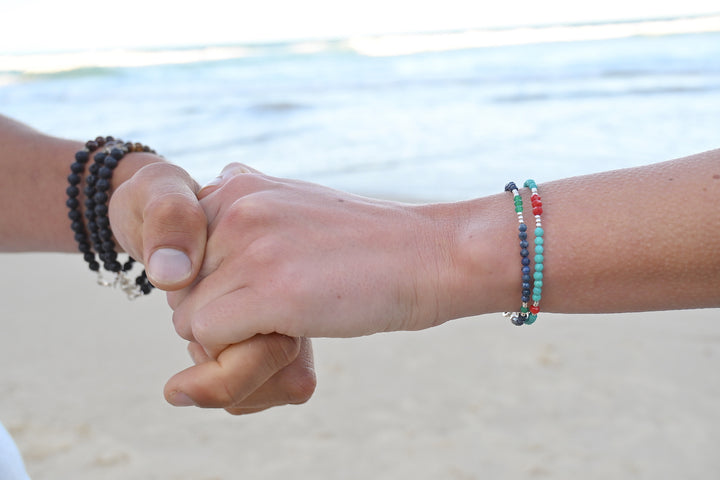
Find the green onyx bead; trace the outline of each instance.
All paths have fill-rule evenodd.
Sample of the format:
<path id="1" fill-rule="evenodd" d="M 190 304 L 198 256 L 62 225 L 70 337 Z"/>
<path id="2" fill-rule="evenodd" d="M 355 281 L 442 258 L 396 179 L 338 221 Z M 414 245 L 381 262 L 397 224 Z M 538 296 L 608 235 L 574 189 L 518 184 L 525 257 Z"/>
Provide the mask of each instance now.
<path id="1" fill-rule="evenodd" d="M 522 306 L 520 310 L 520 313 L 527 313 L 529 312 L 529 308 L 524 306 Z"/>
<path id="2" fill-rule="evenodd" d="M 539 264 L 544 262 L 544 256 L 541 254 L 537 254 L 536 256 L 535 254 L 534 260 L 536 264 Z"/>
<path id="3" fill-rule="evenodd" d="M 539 245 L 536 245 L 535 248 L 535 253 L 540 254 L 544 253 L 544 249 L 543 246 Z"/>
<path id="4" fill-rule="evenodd" d="M 535 281 L 544 279 L 543 278 L 543 273 L 536 271 L 533 275 L 533 277 Z"/>
<path id="5" fill-rule="evenodd" d="M 516 206 L 515 209 L 516 213 L 522 213 L 523 211 L 523 207 L 521 206 Z"/>
<path id="6" fill-rule="evenodd" d="M 543 237 L 544 235 L 544 230 L 541 228 L 543 227 L 537 227 L 535 230 L 535 236 L 538 237 Z"/>
<path id="7" fill-rule="evenodd" d="M 529 188 L 537 188 L 536 182 L 532 179 L 529 179 L 524 182 L 524 187 Z"/>
<path id="8" fill-rule="evenodd" d="M 525 322 L 526 325 L 530 325 L 534 323 L 536 321 L 537 317 L 537 315 L 535 314 L 529 314 Z"/>

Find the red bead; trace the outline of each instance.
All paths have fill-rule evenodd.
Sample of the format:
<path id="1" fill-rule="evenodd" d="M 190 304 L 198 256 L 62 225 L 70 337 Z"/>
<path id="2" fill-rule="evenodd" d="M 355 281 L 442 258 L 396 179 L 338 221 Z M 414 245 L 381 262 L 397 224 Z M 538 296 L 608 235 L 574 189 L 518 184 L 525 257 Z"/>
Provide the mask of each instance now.
<path id="1" fill-rule="evenodd" d="M 540 307 L 538 306 L 533 306 L 535 305 L 531 306 L 530 305 L 529 311 L 530 309 L 530 313 L 537 315 L 539 313 L 540 309 Z"/>
<path id="2" fill-rule="evenodd" d="M 533 208 L 533 214 L 536 215 L 541 215 L 543 211 L 542 207 L 540 206 Z"/>

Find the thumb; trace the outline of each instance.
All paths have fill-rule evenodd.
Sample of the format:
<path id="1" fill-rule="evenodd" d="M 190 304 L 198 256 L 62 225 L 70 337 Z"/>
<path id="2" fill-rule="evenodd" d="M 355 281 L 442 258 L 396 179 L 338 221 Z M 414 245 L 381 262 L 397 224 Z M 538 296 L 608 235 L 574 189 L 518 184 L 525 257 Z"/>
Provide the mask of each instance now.
<path id="1" fill-rule="evenodd" d="M 188 286 L 197 276 L 203 261 L 207 234 L 207 220 L 196 196 L 198 189 L 196 182 L 181 168 L 167 163 L 155 163 L 142 168 L 129 180 L 121 185 L 112 197 L 120 204 L 125 203 L 125 215 L 118 213 L 118 217 L 131 226 L 127 230 L 134 233 L 127 235 L 130 248 L 125 249 L 145 265 L 146 272 L 151 283 L 162 290 L 177 290 Z M 115 211 L 122 212 L 117 206 Z"/>

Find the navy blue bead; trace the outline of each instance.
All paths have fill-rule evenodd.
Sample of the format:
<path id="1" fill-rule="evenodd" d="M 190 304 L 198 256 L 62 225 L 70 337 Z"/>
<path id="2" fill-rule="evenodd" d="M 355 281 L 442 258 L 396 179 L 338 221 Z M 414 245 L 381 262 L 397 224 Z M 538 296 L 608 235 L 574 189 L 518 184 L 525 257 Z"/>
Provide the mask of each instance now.
<path id="1" fill-rule="evenodd" d="M 529 258 L 527 257 L 523 257 L 521 261 L 522 265 L 525 266 L 529 266 L 530 262 Z"/>
<path id="2" fill-rule="evenodd" d="M 75 233 L 74 237 L 77 242 L 79 243 L 85 240 L 86 238 L 86 237 L 85 233 L 81 233 Z"/>
<path id="3" fill-rule="evenodd" d="M 73 198 L 78 196 L 80 192 L 80 190 L 77 186 L 73 185 L 72 185 L 68 187 L 67 186 L 66 193 L 68 196 Z"/>
<path id="4" fill-rule="evenodd" d="M 104 166 L 112 170 L 118 165 L 118 159 L 115 158 L 111 156 L 107 158 L 106 157 L 104 164 Z"/>
<path id="5" fill-rule="evenodd" d="M 101 163 L 106 159 L 107 155 L 108 154 L 104 151 L 102 151 L 95 154 L 94 158 L 95 162 L 99 162 Z"/>
<path id="6" fill-rule="evenodd" d="M 75 209 L 69 211 L 68 215 L 69 219 L 73 221 L 77 221 L 82 219 L 82 215 L 80 211 Z"/>
<path id="7" fill-rule="evenodd" d="M 110 189 L 110 181 L 107 179 L 102 178 L 97 181 L 95 186 L 96 190 L 100 192 L 104 192 Z"/>
<path id="8" fill-rule="evenodd" d="M 524 283 L 528 283 L 528 284 L 532 281 L 532 277 L 529 275 L 522 275 L 522 282 Z"/>
<path id="9" fill-rule="evenodd" d="M 71 209 L 76 209 L 79 207 L 80 203 L 78 199 L 76 198 L 68 198 L 66 202 L 66 206 Z"/>
<path id="10" fill-rule="evenodd" d="M 100 166 L 98 163 L 93 163 L 89 168 L 89 172 L 90 174 L 95 175 L 98 173 Z"/>
<path id="11" fill-rule="evenodd" d="M 505 191 L 512 192 L 513 190 L 517 190 L 517 187 L 515 183 L 514 182 L 510 182 L 506 184 L 504 188 Z"/>
<path id="12" fill-rule="evenodd" d="M 96 204 L 92 198 L 86 198 L 84 202 L 84 204 L 86 208 L 88 211 L 92 211 L 94 208 Z M 88 193 L 89 192 L 85 192 L 87 196 Z"/>
<path id="13" fill-rule="evenodd" d="M 108 179 L 112 177 L 112 170 L 106 166 L 105 166 L 101 168 L 100 169 L 98 173 L 98 177 L 102 179 Z"/>
<path id="14" fill-rule="evenodd" d="M 522 283 L 522 287 L 523 293 L 526 289 L 527 290 L 529 294 L 531 287 L 531 286 L 529 282 L 524 282 Z"/>
<path id="15" fill-rule="evenodd" d="M 122 159 L 124 155 L 124 153 L 121 149 L 117 148 L 112 148 L 110 152 L 110 156 L 118 160 Z M 107 158 L 106 161 L 107 163 Z"/>
<path id="16" fill-rule="evenodd" d="M 75 157 L 76 161 L 82 163 L 87 163 L 89 159 L 89 151 L 85 150 L 81 150 L 77 152 L 76 151 Z"/>
<path id="17" fill-rule="evenodd" d="M 79 233 L 85 233 L 85 227 L 82 221 L 73 221 L 71 225 L 71 228 L 74 232 Z"/>
<path id="18" fill-rule="evenodd" d="M 150 293 L 152 289 L 153 288 L 151 284 L 145 284 L 141 286 L 141 290 L 144 295 L 146 295 Z"/>
<path id="19" fill-rule="evenodd" d="M 90 240 L 91 240 L 93 244 L 97 244 L 101 241 L 99 236 L 97 232 L 94 232 L 90 234 Z"/>
<path id="20" fill-rule="evenodd" d="M 530 301 L 530 297 L 528 296 L 523 296 L 522 295 L 521 300 L 524 303 L 528 303 Z"/>
<path id="21" fill-rule="evenodd" d="M 103 228 L 105 228 L 109 226 L 109 221 L 107 217 L 100 217 L 96 219 L 96 223 L 98 227 Z"/>
<path id="22" fill-rule="evenodd" d="M 89 243 L 88 244 L 86 240 L 81 241 L 83 242 L 78 242 L 78 250 L 81 252 L 85 253 L 90 251 L 91 249 L 91 247 Z"/>
<path id="23" fill-rule="evenodd" d="M 520 247 L 523 248 L 528 248 L 529 244 L 526 240 L 522 240 L 520 243 Z"/>
<path id="24" fill-rule="evenodd" d="M 528 239 L 527 238 L 527 233 L 525 232 L 520 232 L 518 235 L 519 239 L 524 240 Z"/>
<path id="25" fill-rule="evenodd" d="M 97 180 L 96 174 L 90 173 L 86 178 L 86 185 L 89 187 L 86 187 L 86 189 L 94 186 Z"/>
<path id="26" fill-rule="evenodd" d="M 100 267 L 99 263 L 96 261 L 92 261 L 94 262 L 89 263 L 89 266 L 90 270 L 94 271 L 98 271 Z"/>
<path id="27" fill-rule="evenodd" d="M 107 193 L 103 192 L 97 192 L 93 197 L 94 201 L 98 204 L 102 204 L 107 202 L 108 201 L 108 197 Z"/>
<path id="28" fill-rule="evenodd" d="M 108 209 L 107 205 L 103 204 L 99 205 L 97 205 L 94 210 L 96 214 L 97 215 L 104 216 L 108 214 Z"/>
<path id="29" fill-rule="evenodd" d="M 108 240 L 112 239 L 112 234 L 111 230 L 107 228 L 104 228 L 99 230 L 99 235 L 102 240 Z"/>
<path id="30" fill-rule="evenodd" d="M 522 269 L 522 273 L 526 275 L 529 275 L 530 271 L 530 267 L 528 266 L 523 266 Z"/>
<path id="31" fill-rule="evenodd" d="M 72 173 L 67 177 L 68 182 L 72 185 L 77 185 L 81 182 L 81 178 L 78 174 L 74 173 Z"/>
<path id="32" fill-rule="evenodd" d="M 527 230 L 527 225 L 523 223 L 521 225 L 520 223 L 518 228 L 520 232 L 526 232 Z"/>
<path id="33" fill-rule="evenodd" d="M 521 249 L 520 253 L 522 257 L 526 257 L 529 256 L 529 252 L 528 250 L 523 248 L 524 249 Z"/>
<path id="34" fill-rule="evenodd" d="M 95 254 L 91 252 L 87 252 L 85 253 L 84 254 L 84 260 L 89 263 L 95 260 Z"/>
<path id="35" fill-rule="evenodd" d="M 78 162 L 74 162 L 71 166 L 71 172 L 80 174 L 84 172 L 85 168 L 84 164 Z"/>

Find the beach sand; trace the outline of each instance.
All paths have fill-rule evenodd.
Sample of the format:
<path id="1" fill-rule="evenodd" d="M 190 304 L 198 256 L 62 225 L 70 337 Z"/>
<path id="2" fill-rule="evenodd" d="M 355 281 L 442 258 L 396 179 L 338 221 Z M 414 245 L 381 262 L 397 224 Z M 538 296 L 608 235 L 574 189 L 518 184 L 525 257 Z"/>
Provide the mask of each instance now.
<path id="1" fill-rule="evenodd" d="M 720 407 L 720 323 L 717 310 L 595 316 L 543 314 L 533 327 L 517 328 L 498 315 L 458 320 L 429 331 L 387 334 L 357 339 L 320 339 L 314 342 L 319 384 L 314 397 L 305 405 L 278 408 L 246 417 L 233 417 L 222 411 L 172 407 L 164 402 L 161 390 L 167 377 L 191 364 L 183 341 L 176 337 L 162 292 L 129 303 L 120 292 L 98 287 L 78 255 L 27 254 L 0 256 L 2 295 L 0 349 L 0 418 L 18 441 L 33 479 L 145 479 L 365 479 L 720 479 Z"/>

